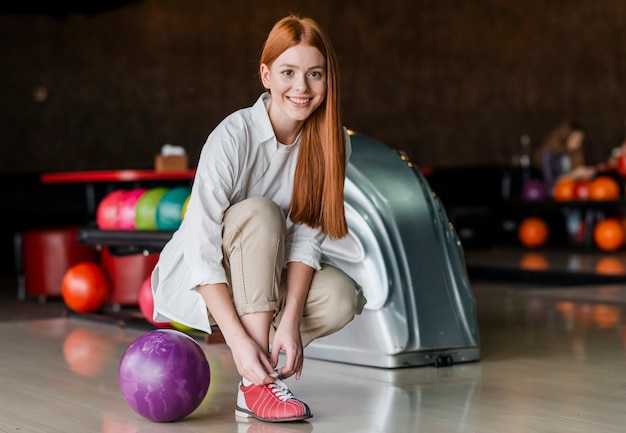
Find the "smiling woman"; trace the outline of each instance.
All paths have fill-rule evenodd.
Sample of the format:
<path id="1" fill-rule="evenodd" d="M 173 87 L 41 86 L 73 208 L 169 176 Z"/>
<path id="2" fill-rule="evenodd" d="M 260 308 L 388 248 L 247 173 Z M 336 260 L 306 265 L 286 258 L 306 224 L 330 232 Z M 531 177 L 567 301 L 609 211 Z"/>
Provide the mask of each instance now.
<path id="1" fill-rule="evenodd" d="M 324 58 L 318 49 L 303 42 L 286 50 L 269 66 L 265 62 L 260 65 L 262 84 L 272 96 L 272 102 L 269 108 L 269 113 L 275 133 L 279 142 L 289 144 L 294 142 L 305 121 L 322 103 L 326 95 L 326 67 Z"/>
<path id="2" fill-rule="evenodd" d="M 289 16 L 276 23 L 266 39 L 259 63 L 259 75 L 265 91 L 253 106 L 235 112 L 222 121 L 209 136 L 202 149 L 183 221 L 163 250 L 152 274 L 155 321 L 176 323 L 210 333 L 216 324 L 231 350 L 241 381 L 238 388 L 236 415 L 273 422 L 302 420 L 312 416 L 310 407 L 294 397 L 282 379 L 302 376 L 304 348 L 314 340 L 340 330 L 362 311 L 366 298 L 345 271 L 322 261 L 322 245 L 326 238 L 339 239 L 348 234 L 344 205 L 344 185 L 351 142 L 341 115 L 335 53 L 325 33 L 312 19 Z"/>

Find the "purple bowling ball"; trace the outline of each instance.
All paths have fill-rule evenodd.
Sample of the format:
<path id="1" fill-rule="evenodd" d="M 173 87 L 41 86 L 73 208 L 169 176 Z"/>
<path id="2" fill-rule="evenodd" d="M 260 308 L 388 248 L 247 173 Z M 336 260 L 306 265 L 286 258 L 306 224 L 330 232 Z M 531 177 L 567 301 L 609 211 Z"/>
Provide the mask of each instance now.
<path id="1" fill-rule="evenodd" d="M 540 180 L 536 179 L 531 179 L 524 184 L 522 190 L 522 199 L 526 201 L 534 201 L 545 200 L 547 197 L 547 190 L 544 183 Z"/>
<path id="2" fill-rule="evenodd" d="M 169 422 L 178 420 L 192 413 L 200 404 L 206 396 L 210 382 L 210 369 L 206 356 L 197 342 L 187 334 L 171 329 L 159 329 L 147 333 L 135 340 L 126 350 L 121 359 L 118 376 L 119 387 L 126 401 L 133 410 L 144 417 L 157 422 Z"/>

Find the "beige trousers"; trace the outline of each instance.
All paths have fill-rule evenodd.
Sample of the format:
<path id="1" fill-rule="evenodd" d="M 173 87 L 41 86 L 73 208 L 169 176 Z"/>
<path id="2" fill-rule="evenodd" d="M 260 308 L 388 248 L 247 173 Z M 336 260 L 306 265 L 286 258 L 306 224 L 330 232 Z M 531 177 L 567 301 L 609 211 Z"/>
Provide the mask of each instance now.
<path id="1" fill-rule="evenodd" d="M 224 266 L 229 279 L 229 288 L 236 311 L 240 316 L 251 312 L 275 311 L 273 326 L 277 327 L 281 320 L 282 310 L 287 294 L 285 262 L 285 254 L 286 218 L 279 206 L 267 198 L 251 198 L 231 206 L 225 213 L 223 231 L 223 242 Z M 301 326 L 301 337 L 305 346 L 315 339 L 328 335 L 341 329 L 354 318 L 354 314 L 360 314 L 366 301 L 353 280 L 343 272 L 335 267 L 324 264 L 320 270 L 314 272 L 310 288 L 306 299 Z"/>

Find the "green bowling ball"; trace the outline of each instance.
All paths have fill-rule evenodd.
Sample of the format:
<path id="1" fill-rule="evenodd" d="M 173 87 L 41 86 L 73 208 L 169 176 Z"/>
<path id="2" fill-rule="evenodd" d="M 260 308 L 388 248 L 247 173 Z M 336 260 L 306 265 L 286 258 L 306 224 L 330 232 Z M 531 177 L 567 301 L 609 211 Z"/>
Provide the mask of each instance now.
<path id="1" fill-rule="evenodd" d="M 137 202 L 135 210 L 135 220 L 136 230 L 158 230 L 157 221 L 157 208 L 160 201 L 169 190 L 167 187 L 156 187 L 147 190 Z"/>
<path id="2" fill-rule="evenodd" d="M 196 329 L 185 325 L 178 322 L 173 321 L 169 323 L 171 327 L 179 331 L 189 334 L 202 333 L 202 331 Z"/>
<path id="3" fill-rule="evenodd" d="M 161 199 L 157 205 L 156 216 L 156 221 L 158 230 L 177 230 L 182 221 L 182 212 L 184 204 L 191 191 L 190 187 L 176 187 L 170 189 Z"/>

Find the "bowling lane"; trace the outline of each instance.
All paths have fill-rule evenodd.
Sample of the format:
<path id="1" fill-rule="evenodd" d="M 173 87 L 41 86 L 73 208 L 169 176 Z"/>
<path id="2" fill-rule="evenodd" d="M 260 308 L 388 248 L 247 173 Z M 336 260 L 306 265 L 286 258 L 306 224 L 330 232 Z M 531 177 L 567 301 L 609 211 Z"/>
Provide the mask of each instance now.
<path id="1" fill-rule="evenodd" d="M 595 250 L 578 248 L 561 248 L 527 249 L 516 247 L 494 247 L 483 249 L 470 249 L 465 251 L 467 268 L 470 276 L 475 279 L 498 280 L 515 280 L 533 282 L 549 282 L 557 285 L 562 284 L 574 285 L 589 284 L 606 284 L 626 282 L 626 252 L 607 252 Z"/>
<path id="2" fill-rule="evenodd" d="M 57 433 L 99 432 L 108 433 L 169 432 L 314 433 L 445 432 L 527 432 L 612 433 L 623 430 L 626 420 L 622 399 L 626 373 L 623 367 L 626 342 L 626 301 L 621 285 L 606 286 L 588 285 L 583 287 L 473 282 L 472 288 L 476 296 L 483 358 L 479 361 L 438 368 L 432 367 L 385 369 L 330 362 L 307 358 L 302 380 L 288 380 L 291 390 L 311 406 L 314 417 L 303 423 L 272 424 L 242 421 L 233 415 L 238 377 L 227 345 L 221 344 L 201 344 L 211 367 L 211 384 L 206 398 L 192 415 L 176 423 L 155 423 L 138 415 L 125 403 L 117 384 L 118 363 L 128 345 L 146 329 L 116 326 L 116 322 L 93 320 L 72 316 L 50 319 L 0 322 L 0 432 Z"/>

